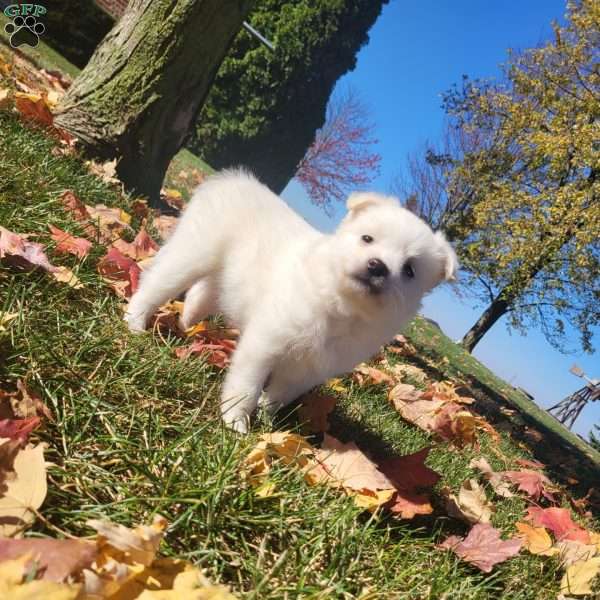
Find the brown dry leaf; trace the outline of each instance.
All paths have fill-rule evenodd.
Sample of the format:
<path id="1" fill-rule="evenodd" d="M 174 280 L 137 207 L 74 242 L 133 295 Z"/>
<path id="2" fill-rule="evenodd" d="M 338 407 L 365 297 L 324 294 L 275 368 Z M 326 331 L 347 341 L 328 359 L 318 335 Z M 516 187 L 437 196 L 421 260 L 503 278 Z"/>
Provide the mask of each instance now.
<path id="1" fill-rule="evenodd" d="M 253 485 L 257 486 L 262 484 L 266 476 L 270 471 L 274 462 L 279 461 L 286 465 L 295 464 L 306 473 L 305 478 L 310 482 L 321 477 L 321 470 L 318 465 L 313 459 L 316 449 L 303 437 L 288 431 L 261 435 L 259 442 L 252 450 L 243 462 L 242 471 L 244 477 Z"/>
<path id="2" fill-rule="evenodd" d="M 38 394 L 28 388 L 22 380 L 17 380 L 17 392 L 7 392 L 0 390 L 0 418 L 7 418 L 11 419 L 18 418 L 28 418 L 37 416 L 44 417 L 51 421 L 53 420 L 53 416 L 50 410 L 41 399 Z"/>
<path id="3" fill-rule="evenodd" d="M 52 277 L 56 280 L 60 282 L 65 283 L 71 287 L 75 289 L 80 289 L 83 287 L 83 283 L 79 280 L 71 270 L 64 266 L 53 267 L 53 269 L 51 272 Z"/>
<path id="4" fill-rule="evenodd" d="M 4 259 L 9 264 L 17 268 L 28 270 L 40 268 L 51 274 L 53 278 L 60 282 L 65 282 L 76 289 L 82 287 L 81 283 L 75 275 L 70 270 L 65 267 L 52 265 L 49 261 L 42 244 L 35 242 L 30 242 L 25 235 L 19 235 L 0 226 L 0 259 Z"/>
<path id="5" fill-rule="evenodd" d="M 335 396 L 330 395 L 317 392 L 312 392 L 302 396 L 300 405 L 298 411 L 298 419 L 302 422 L 309 433 L 317 433 L 329 431 L 330 426 L 328 418 L 329 414 L 334 410 L 337 400 Z"/>
<path id="6" fill-rule="evenodd" d="M 554 547 L 552 540 L 546 529 L 542 527 L 533 527 L 525 523 L 517 522 L 515 524 L 521 538 L 523 538 L 524 546 L 530 553 L 538 555 L 552 556 L 558 554 L 558 548 Z"/>
<path id="7" fill-rule="evenodd" d="M 446 402 L 451 402 L 459 404 L 472 404 L 475 400 L 470 397 L 464 397 L 459 395 L 456 390 L 456 386 L 450 381 L 443 381 L 439 382 L 432 382 L 422 395 L 423 399 L 436 400 L 442 400 Z"/>
<path id="8" fill-rule="evenodd" d="M 121 237 L 124 233 L 132 231 L 130 226 L 131 218 L 129 214 L 119 208 L 113 207 L 108 207 L 102 204 L 99 204 L 95 206 L 85 205 L 91 220 L 98 229 L 102 241 L 106 243 L 112 243 Z"/>
<path id="9" fill-rule="evenodd" d="M 12 313 L 0 311 L 0 333 L 8 330 L 8 325 L 18 317 L 20 313 L 16 312 Z"/>
<path id="10" fill-rule="evenodd" d="M 81 259 L 85 258 L 89 253 L 92 247 L 92 243 L 86 239 L 74 236 L 50 224 L 49 225 L 52 239 L 56 242 L 56 251 L 62 253 L 66 253 L 74 255 Z"/>
<path id="11" fill-rule="evenodd" d="M 446 488 L 441 492 L 445 496 L 447 513 L 452 517 L 460 519 L 470 524 L 481 523 L 490 523 L 491 516 L 494 511 L 494 507 L 488 500 L 483 489 L 474 478 L 463 482 L 457 495 L 450 493 L 450 489 Z"/>
<path id="12" fill-rule="evenodd" d="M 367 365 L 363 363 L 354 368 L 354 376 L 360 386 L 366 385 L 368 382 L 376 385 L 383 383 L 392 386 L 396 383 L 391 376 L 383 371 Z"/>
<path id="13" fill-rule="evenodd" d="M 53 127 L 53 116 L 46 100 L 41 94 L 33 93 L 15 92 L 14 97 L 15 105 L 22 118 L 33 121 L 44 126 L 49 127 Z"/>
<path id="14" fill-rule="evenodd" d="M 236 347 L 237 342 L 230 339 L 220 339 L 215 336 L 199 335 L 190 345 L 176 348 L 175 355 L 181 359 L 186 359 L 191 356 L 202 356 L 208 363 L 223 369 L 228 367 L 231 361 L 231 357 Z"/>
<path id="15" fill-rule="evenodd" d="M 46 464 L 43 454 L 45 447 L 43 443 L 36 446 L 29 446 L 18 451 L 14 459 L 13 465 L 14 475 L 4 481 L 4 488 L 0 500 L 0 535 L 6 537 L 16 536 L 35 519 L 35 512 L 42 504 L 47 494 L 46 471 Z"/>
<path id="16" fill-rule="evenodd" d="M 74 192 L 70 190 L 66 190 L 60 197 L 61 202 L 65 208 L 75 220 L 83 224 L 83 228 L 86 235 L 95 239 L 97 236 L 97 230 L 90 222 L 91 217 L 84 203 L 76 196 Z"/>
<path id="17" fill-rule="evenodd" d="M 136 236 L 133 242 L 129 243 L 122 239 L 119 239 L 113 242 L 112 246 L 118 249 L 122 254 L 131 258 L 138 262 L 149 258 L 153 256 L 158 252 L 159 248 L 158 244 L 149 236 L 145 228 L 143 226 Z"/>
<path id="18" fill-rule="evenodd" d="M 165 215 L 155 216 L 152 222 L 153 227 L 155 228 L 159 235 L 162 241 L 166 241 L 170 236 L 173 232 L 178 222 L 178 218 L 173 216 Z"/>
<path id="19" fill-rule="evenodd" d="M 570 540 L 557 541 L 556 548 L 559 554 L 559 558 L 562 566 L 568 567 L 577 562 L 588 560 L 597 554 L 597 549 L 595 545 L 591 544 L 583 544 L 579 542 Z"/>
<path id="20" fill-rule="evenodd" d="M 0 89 L 0 110 L 10 107 L 12 103 L 10 91 L 9 89 L 3 88 L 5 89 Z"/>
<path id="21" fill-rule="evenodd" d="M 98 532 L 98 547 L 100 551 L 115 557 L 114 551 L 116 550 L 126 555 L 127 561 L 147 566 L 151 565 L 155 558 L 167 525 L 166 518 L 156 514 L 151 525 L 141 525 L 133 529 L 117 524 L 102 520 L 88 520 L 87 525 Z"/>
<path id="22" fill-rule="evenodd" d="M 591 594 L 593 591 L 590 585 L 592 581 L 600 572 L 600 557 L 594 557 L 586 561 L 577 562 L 568 567 L 561 581 L 561 592 L 577 595 Z"/>
<path id="23" fill-rule="evenodd" d="M 360 449 L 352 442 L 345 444 L 325 433 L 322 447 L 316 450 L 316 456 L 318 460 L 328 473 L 328 483 L 354 491 L 368 490 L 372 491 L 379 490 L 393 489 L 394 485 Z"/>
<path id="24" fill-rule="evenodd" d="M 91 566 L 97 555 L 97 547 L 95 543 L 86 540 L 68 539 L 41 539 L 37 538 L 17 539 L 0 539 L 0 564 L 7 560 L 13 560 L 25 556 L 30 556 L 29 563 L 37 563 L 36 568 L 41 574 L 41 579 L 59 582 L 65 581 L 68 576 L 78 573 L 83 569 Z"/>
<path id="25" fill-rule="evenodd" d="M 406 378 L 412 379 L 422 384 L 427 380 L 428 376 L 423 370 L 418 367 L 408 364 L 400 363 L 390 367 L 390 371 L 397 380 L 401 381 Z"/>
<path id="26" fill-rule="evenodd" d="M 0 563 L 0 598 L 8 600 L 76 600 L 80 598 L 81 586 L 42 580 L 29 580 L 29 556 L 24 556 L 14 560 L 8 560 Z"/>
<path id="27" fill-rule="evenodd" d="M 510 489 L 510 485 L 503 481 L 501 472 L 494 472 L 486 458 L 482 456 L 476 459 L 472 459 L 468 465 L 472 468 L 478 469 L 484 476 L 496 493 L 500 496 L 507 498 L 513 497 L 514 495 Z"/>
<path id="28" fill-rule="evenodd" d="M 105 182 L 111 184 L 120 184 L 119 180 L 116 176 L 117 159 L 112 160 L 101 163 L 91 160 L 85 162 L 90 172 L 101 178 Z"/>
<path id="29" fill-rule="evenodd" d="M 487 573 L 491 572 L 494 566 L 519 553 L 522 543 L 520 539 L 501 540 L 499 531 L 487 523 L 477 523 L 470 531 L 465 539 L 458 536 L 452 536 L 445 540 L 439 547 L 443 549 L 451 550 L 461 558 Z"/>

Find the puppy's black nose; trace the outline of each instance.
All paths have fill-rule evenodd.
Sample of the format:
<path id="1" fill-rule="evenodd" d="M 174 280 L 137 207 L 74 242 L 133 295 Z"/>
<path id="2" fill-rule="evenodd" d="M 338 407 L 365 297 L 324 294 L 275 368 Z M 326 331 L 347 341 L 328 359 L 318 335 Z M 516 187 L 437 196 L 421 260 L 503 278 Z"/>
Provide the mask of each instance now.
<path id="1" fill-rule="evenodd" d="M 377 277 L 385 277 L 389 274 L 389 270 L 385 263 L 381 259 L 373 258 L 368 260 L 367 266 L 368 274 Z"/>

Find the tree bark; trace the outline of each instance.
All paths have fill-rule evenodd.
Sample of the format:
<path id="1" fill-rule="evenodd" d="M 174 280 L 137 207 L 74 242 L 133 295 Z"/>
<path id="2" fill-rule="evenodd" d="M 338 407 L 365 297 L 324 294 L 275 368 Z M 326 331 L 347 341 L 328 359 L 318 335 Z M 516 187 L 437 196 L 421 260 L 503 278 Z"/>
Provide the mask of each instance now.
<path id="1" fill-rule="evenodd" d="M 152 206 L 159 204 L 159 192 L 170 160 L 182 146 L 196 120 L 218 68 L 254 0 L 131 0 L 126 12 L 98 47 L 86 67 L 77 78 L 62 102 L 56 120 L 57 124 L 77 137 L 87 153 L 104 160 L 118 158 L 117 173 L 128 191 L 148 197 Z"/>
<path id="2" fill-rule="evenodd" d="M 495 298 L 482 314 L 477 321 L 465 335 L 460 343 L 470 354 L 475 347 L 487 332 L 503 315 L 507 313 L 510 305 L 507 301 L 503 299 L 501 294 Z"/>

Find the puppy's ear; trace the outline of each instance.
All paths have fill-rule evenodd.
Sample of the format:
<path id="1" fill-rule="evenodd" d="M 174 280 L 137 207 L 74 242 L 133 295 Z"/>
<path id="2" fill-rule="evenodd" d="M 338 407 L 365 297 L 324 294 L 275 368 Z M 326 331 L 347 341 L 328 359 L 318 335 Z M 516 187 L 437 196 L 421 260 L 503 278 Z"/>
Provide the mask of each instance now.
<path id="1" fill-rule="evenodd" d="M 348 198 L 346 204 L 348 211 L 352 214 L 356 214 L 361 211 L 370 206 L 381 205 L 387 205 L 398 206 L 398 201 L 394 198 L 370 192 L 353 192 Z"/>
<path id="2" fill-rule="evenodd" d="M 457 273 L 459 266 L 458 260 L 454 250 L 447 240 L 442 232 L 439 231 L 434 234 L 442 260 L 442 270 L 440 276 L 441 279 L 447 281 L 456 281 Z"/>

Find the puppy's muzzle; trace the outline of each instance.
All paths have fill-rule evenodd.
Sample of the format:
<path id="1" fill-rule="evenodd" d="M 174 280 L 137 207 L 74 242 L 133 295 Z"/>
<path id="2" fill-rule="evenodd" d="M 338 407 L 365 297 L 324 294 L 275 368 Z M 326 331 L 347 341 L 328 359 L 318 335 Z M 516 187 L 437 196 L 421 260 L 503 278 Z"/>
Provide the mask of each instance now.
<path id="1" fill-rule="evenodd" d="M 377 258 L 372 258 L 368 260 L 365 272 L 357 276 L 356 279 L 362 283 L 368 290 L 371 294 L 378 294 L 382 292 L 386 285 L 390 272 L 386 264 L 381 260 Z"/>

